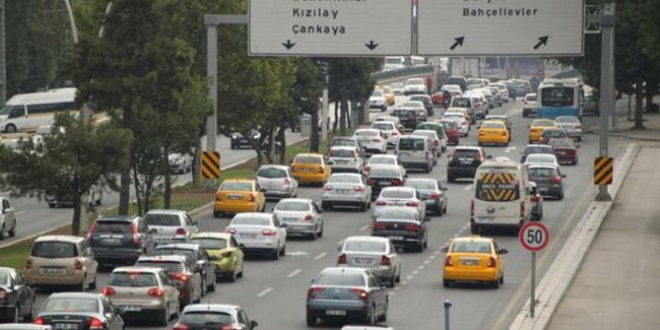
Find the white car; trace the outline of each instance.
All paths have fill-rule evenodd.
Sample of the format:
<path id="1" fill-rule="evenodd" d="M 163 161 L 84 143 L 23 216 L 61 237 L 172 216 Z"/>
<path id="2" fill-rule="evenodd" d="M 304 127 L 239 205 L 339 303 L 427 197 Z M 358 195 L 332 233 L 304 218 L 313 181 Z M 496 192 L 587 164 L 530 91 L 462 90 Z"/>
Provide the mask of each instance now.
<path id="1" fill-rule="evenodd" d="M 171 153 L 168 157 L 169 166 L 172 173 L 186 173 L 191 171 L 192 167 L 192 155 L 185 153 Z"/>
<path id="2" fill-rule="evenodd" d="M 553 154 L 529 154 L 526 159 L 524 164 L 528 166 L 531 165 L 550 165 L 555 166 L 560 169 L 560 165 L 555 155 Z"/>
<path id="3" fill-rule="evenodd" d="M 399 159 L 396 155 L 388 154 L 382 155 L 373 155 L 369 160 L 365 166 L 364 166 L 362 171 L 365 176 L 369 175 L 372 168 L 376 166 L 381 166 L 385 165 L 386 166 L 393 165 L 397 166 L 400 170 L 402 178 L 407 176 L 407 171 L 402 165 Z"/>
<path id="4" fill-rule="evenodd" d="M 523 101 L 523 109 L 522 113 L 523 117 L 527 117 L 531 115 L 536 115 L 538 104 L 537 94 L 535 93 L 529 93 L 524 96 Z"/>
<path id="5" fill-rule="evenodd" d="M 404 86 L 404 95 L 417 94 L 428 94 L 428 89 L 425 83 L 423 78 L 410 78 L 405 81 Z"/>
<path id="6" fill-rule="evenodd" d="M 451 84 L 445 84 L 439 89 L 442 91 L 447 91 L 451 93 L 453 95 L 461 95 L 463 92 L 460 86 L 459 85 Z"/>
<path id="7" fill-rule="evenodd" d="M 426 214 L 426 205 L 416 188 L 408 187 L 386 187 L 381 190 L 380 194 L 374 203 L 374 214 L 376 214 L 380 208 L 391 206 L 406 206 L 415 208 L 421 216 Z"/>
<path id="8" fill-rule="evenodd" d="M 333 173 L 323 188 L 322 205 L 323 210 L 327 210 L 335 206 L 355 206 L 359 207 L 361 211 L 365 211 L 371 207 L 371 203 L 372 191 L 370 186 L 366 184 L 364 178 L 361 174 L 353 173 Z"/>
<path id="9" fill-rule="evenodd" d="M 16 235 L 17 224 L 14 211 L 10 204 L 8 199 L 0 196 L 1 207 L 0 228 L 0 240 L 4 239 L 6 235 L 13 237 Z"/>
<path id="10" fill-rule="evenodd" d="M 290 167 L 288 166 L 267 164 L 269 165 L 262 165 L 257 171 L 255 176 L 261 189 L 265 189 L 264 193 L 267 198 L 272 197 L 293 197 L 297 196 L 298 182 L 294 177 Z"/>
<path id="11" fill-rule="evenodd" d="M 152 235 L 156 244 L 162 244 L 187 242 L 189 238 L 199 232 L 199 229 L 196 221 L 192 220 L 186 211 L 178 210 L 174 210 L 154 209 L 156 210 L 151 210 L 144 216 L 144 220 L 149 230 L 156 231 Z"/>
<path id="12" fill-rule="evenodd" d="M 437 158 L 441 158 L 443 148 L 446 148 L 446 139 L 444 139 L 445 141 L 445 145 L 443 146 L 441 142 L 441 140 L 438 136 L 436 131 L 432 130 L 420 129 L 421 130 L 416 130 L 411 133 L 411 135 L 416 135 L 425 136 L 431 140 L 432 142 L 432 149 L 436 152 Z"/>
<path id="13" fill-rule="evenodd" d="M 286 228 L 287 224 L 281 224 L 274 214 L 270 213 L 243 212 L 235 215 L 229 225 L 225 228 L 225 232 L 232 234 L 238 243 L 244 245 L 243 251 L 246 253 L 265 253 L 269 255 L 272 260 L 278 260 L 280 256 L 284 256 L 286 252 L 286 239 L 287 233 Z"/>
<path id="14" fill-rule="evenodd" d="M 381 89 L 374 89 L 369 99 L 369 105 L 370 109 L 373 108 L 377 108 L 384 112 L 387 110 L 387 101 L 383 90 Z"/>
<path id="15" fill-rule="evenodd" d="M 322 212 L 314 201 L 308 198 L 287 198 L 279 201 L 273 209 L 273 213 L 281 223 L 286 223 L 286 231 L 288 236 L 299 235 L 310 237 L 314 240 L 318 237 L 323 237 L 324 220 L 321 214 Z"/>
<path id="16" fill-rule="evenodd" d="M 365 151 L 365 153 L 372 154 L 383 154 L 387 153 L 387 141 L 380 130 L 374 129 L 362 128 L 364 129 L 357 129 L 354 133 L 354 137 L 357 138 L 360 143 Z"/>
<path id="17" fill-rule="evenodd" d="M 352 236 L 345 239 L 339 249 L 340 253 L 337 258 L 337 267 L 354 267 L 371 269 L 383 282 L 393 288 L 396 283 L 400 282 L 402 265 L 402 259 L 388 237 L 364 236 Z"/>
<path id="18" fill-rule="evenodd" d="M 565 129 L 568 134 L 570 138 L 576 139 L 581 142 L 583 133 L 582 129 L 582 125 L 579 118 L 575 116 L 559 116 L 555 119 L 555 123 L 558 128 Z"/>
<path id="19" fill-rule="evenodd" d="M 359 152 L 356 147 L 350 146 L 333 146 L 328 152 L 327 156 L 333 172 L 345 171 L 359 173 L 362 169 L 364 162 L 362 158 L 360 157 Z"/>
<path id="20" fill-rule="evenodd" d="M 373 122 L 370 128 L 380 130 L 387 141 L 388 148 L 394 148 L 398 143 L 398 141 L 401 135 L 397 126 L 395 122 L 387 121 L 377 121 Z"/>
<path id="21" fill-rule="evenodd" d="M 404 95 L 405 89 L 403 84 L 401 83 L 394 83 L 390 84 L 390 88 L 391 88 L 393 93 L 397 96 Z"/>
<path id="22" fill-rule="evenodd" d="M 455 113 L 456 114 L 447 114 L 443 115 L 442 119 L 446 119 L 455 121 L 458 125 L 459 133 L 461 137 L 467 137 L 469 134 L 470 127 L 470 123 L 467 121 L 463 115 Z"/>

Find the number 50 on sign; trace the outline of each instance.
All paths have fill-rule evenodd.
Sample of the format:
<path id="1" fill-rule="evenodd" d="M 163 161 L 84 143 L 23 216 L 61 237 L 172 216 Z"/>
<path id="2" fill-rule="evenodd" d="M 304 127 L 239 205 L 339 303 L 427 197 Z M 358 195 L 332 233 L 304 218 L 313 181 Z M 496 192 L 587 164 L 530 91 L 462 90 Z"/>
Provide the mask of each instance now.
<path id="1" fill-rule="evenodd" d="M 550 234 L 548 228 L 543 224 L 539 222 L 528 222 L 520 229 L 519 234 L 519 240 L 524 248 L 530 251 L 538 251 L 543 249 L 549 242 L 550 238 Z"/>

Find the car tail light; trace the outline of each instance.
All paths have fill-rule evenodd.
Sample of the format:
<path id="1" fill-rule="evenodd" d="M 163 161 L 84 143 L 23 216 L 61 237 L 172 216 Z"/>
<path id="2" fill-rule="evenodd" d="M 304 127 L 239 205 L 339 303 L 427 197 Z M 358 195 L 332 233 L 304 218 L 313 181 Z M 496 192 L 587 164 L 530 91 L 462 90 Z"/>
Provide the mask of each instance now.
<path id="1" fill-rule="evenodd" d="M 186 232 L 184 228 L 180 227 L 176 229 L 176 235 L 186 235 Z"/>
<path id="2" fill-rule="evenodd" d="M 474 217 L 475 211 L 475 204 L 474 200 L 471 200 L 470 207 L 470 216 L 473 217 Z"/>
<path id="3" fill-rule="evenodd" d="M 402 186 L 404 184 L 403 180 L 399 179 L 395 179 L 391 181 L 391 184 L 395 186 Z"/>
<path id="4" fill-rule="evenodd" d="M 497 262 L 495 258 L 491 256 L 490 258 L 489 256 L 489 260 L 487 264 L 487 267 L 492 268 L 497 266 Z"/>
<path id="5" fill-rule="evenodd" d="M 115 290 L 111 287 L 107 287 L 106 285 L 101 291 L 101 293 L 105 296 L 113 296 L 115 294 Z"/>
<path id="6" fill-rule="evenodd" d="M 398 136 L 399 133 L 395 131 L 391 133 L 391 136 Z"/>
<path id="7" fill-rule="evenodd" d="M 446 266 L 453 267 L 454 265 L 453 266 L 453 261 L 451 257 L 452 256 L 446 256 L 444 265 Z"/>
<path id="8" fill-rule="evenodd" d="M 346 264 L 347 262 L 347 258 L 345 254 L 343 253 L 339 255 L 337 259 L 337 263 L 340 264 Z"/>
<path id="9" fill-rule="evenodd" d="M 141 245 L 142 243 L 142 239 L 137 229 L 137 227 L 136 223 L 132 222 L 131 225 L 131 230 L 133 237 L 133 243 L 136 244 Z"/>
<path id="10" fill-rule="evenodd" d="M 405 226 L 405 229 L 408 231 L 419 231 L 421 227 L 420 226 L 419 224 L 409 224 Z"/>
<path id="11" fill-rule="evenodd" d="M 327 185 L 323 187 L 324 191 L 330 191 L 334 188 L 330 185 Z"/>
<path id="12" fill-rule="evenodd" d="M 433 193 L 430 197 L 430 198 L 435 200 L 439 199 L 440 195 L 437 193 Z"/>
<path id="13" fill-rule="evenodd" d="M 363 172 L 368 173 L 370 172 L 371 168 L 370 166 L 366 166 L 363 168 Z"/>
<path id="14" fill-rule="evenodd" d="M 260 233 L 264 236 L 275 236 L 277 234 L 276 230 L 270 229 L 265 229 Z"/>
<path id="15" fill-rule="evenodd" d="M 33 324 L 42 325 L 46 324 L 45 323 L 45 320 L 41 317 L 37 317 L 33 322 Z"/>
<path id="16" fill-rule="evenodd" d="M 386 224 L 384 223 L 377 222 L 373 224 L 373 229 L 376 230 L 383 230 L 387 228 Z"/>
<path id="17" fill-rule="evenodd" d="M 9 295 L 8 292 L 3 289 L 0 289 L 0 299 L 4 300 L 8 298 Z"/>
<path id="18" fill-rule="evenodd" d="M 377 180 L 373 179 L 367 179 L 367 181 L 366 181 L 368 185 L 372 185 L 377 183 Z"/>
<path id="19" fill-rule="evenodd" d="M 223 231 L 226 233 L 228 233 L 232 235 L 236 234 L 237 230 L 236 232 L 236 229 L 232 228 L 227 228 Z"/>
<path id="20" fill-rule="evenodd" d="M 174 325 L 173 330 L 190 330 L 190 327 L 188 325 L 180 323 L 178 323 Z"/>
<path id="21" fill-rule="evenodd" d="M 310 222 L 313 221 L 314 218 L 313 217 L 310 213 L 308 216 L 307 214 L 304 218 L 304 221 Z"/>
<path id="22" fill-rule="evenodd" d="M 439 146 L 440 142 L 438 139 L 434 139 L 434 144 L 435 146 Z"/>
<path id="23" fill-rule="evenodd" d="M 552 177 L 554 178 L 552 179 L 554 184 L 561 184 L 562 180 L 562 178 L 558 176 L 554 176 L 556 177 Z"/>
<path id="24" fill-rule="evenodd" d="M 378 200 L 374 202 L 374 205 L 378 206 L 382 206 L 387 204 L 386 202 L 381 200 Z"/>
<path id="25" fill-rule="evenodd" d="M 505 130 L 501 132 L 502 137 L 503 136 L 506 136 L 507 135 L 507 131 Z"/>
<path id="26" fill-rule="evenodd" d="M 230 251 L 226 251 L 228 252 L 223 252 L 221 255 L 221 257 L 226 258 L 230 258 L 232 256 L 232 252 Z"/>
<path id="27" fill-rule="evenodd" d="M 308 299 L 314 299 L 318 293 L 322 292 L 326 289 L 323 288 L 315 287 L 308 289 L 308 293 L 307 295 Z"/>
<path id="28" fill-rule="evenodd" d="M 530 198 L 531 202 L 532 202 L 536 203 L 540 201 L 540 196 L 536 195 L 532 195 Z"/>
<path id="29" fill-rule="evenodd" d="M 520 203 L 520 217 L 523 218 L 524 218 L 525 214 L 525 205 L 524 201 Z"/>
<path id="30" fill-rule="evenodd" d="M 382 140 L 382 139 L 378 137 L 373 139 L 372 138 L 372 142 L 381 142 Z"/>
<path id="31" fill-rule="evenodd" d="M 171 273 L 170 276 L 173 279 L 178 281 L 182 281 L 184 282 L 188 280 L 189 278 L 186 274 L 178 273 Z"/>
<path id="32" fill-rule="evenodd" d="M 582 128 L 581 125 L 577 125 L 576 124 L 575 129 L 581 129 Z"/>
<path id="33" fill-rule="evenodd" d="M 74 262 L 74 266 L 75 270 L 81 270 L 83 269 L 83 265 L 81 261 L 77 259 Z"/>
<path id="34" fill-rule="evenodd" d="M 407 202 L 406 205 L 407 206 L 417 207 L 418 206 L 418 202 L 410 201 L 411 202 Z"/>
<path id="35" fill-rule="evenodd" d="M 368 298 L 368 292 L 364 291 L 366 290 L 355 288 L 349 289 L 350 292 L 356 293 L 357 297 L 361 300 L 365 300 L 365 302 Z"/>
<path id="36" fill-rule="evenodd" d="M 90 240 L 98 224 L 97 222 L 94 222 L 90 228 L 86 236 L 86 239 L 89 240 Z"/>
<path id="37" fill-rule="evenodd" d="M 291 184 L 291 181 L 287 178 L 286 177 L 283 181 L 284 184 L 287 185 Z"/>
<path id="38" fill-rule="evenodd" d="M 163 290 L 157 287 L 156 287 L 149 289 L 147 292 L 148 295 L 154 297 L 162 297 L 164 294 Z"/>
<path id="39" fill-rule="evenodd" d="M 255 200 L 255 198 L 254 193 L 253 195 L 252 193 L 248 195 L 248 201 L 250 202 L 254 202 Z"/>
<path id="40" fill-rule="evenodd" d="M 383 255 L 381 259 L 381 265 L 387 266 L 391 265 L 391 258 L 387 256 Z"/>
<path id="41" fill-rule="evenodd" d="M 25 264 L 25 268 L 29 270 L 30 268 L 31 270 L 32 265 L 32 261 L 31 259 L 27 259 Z"/>
<path id="42" fill-rule="evenodd" d="M 93 317 L 90 319 L 89 328 L 91 330 L 101 330 L 105 329 L 104 323 L 102 321 L 95 317 Z"/>
<path id="43" fill-rule="evenodd" d="M 486 132 L 483 130 L 479 130 L 479 135 L 485 135 Z"/>
<path id="44" fill-rule="evenodd" d="M 356 186 L 352 189 L 354 189 L 354 191 L 358 192 L 362 192 L 365 191 L 365 187 L 361 186 Z"/>
<path id="45" fill-rule="evenodd" d="M 221 201 L 222 199 L 221 194 L 220 192 L 216 192 L 215 196 L 215 200 L 217 201 Z"/>

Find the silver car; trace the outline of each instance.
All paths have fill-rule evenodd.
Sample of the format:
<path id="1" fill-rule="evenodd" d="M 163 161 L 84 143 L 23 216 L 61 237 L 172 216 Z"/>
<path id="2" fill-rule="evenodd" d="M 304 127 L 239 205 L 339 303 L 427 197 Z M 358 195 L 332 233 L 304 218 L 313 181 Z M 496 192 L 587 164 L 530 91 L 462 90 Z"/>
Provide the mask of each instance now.
<path id="1" fill-rule="evenodd" d="M 415 208 L 423 217 L 426 213 L 426 205 L 422 200 L 420 193 L 414 187 L 386 187 L 381 190 L 380 194 L 374 204 L 374 214 L 377 214 L 379 209 L 391 206 L 401 206 Z"/>
<path id="2" fill-rule="evenodd" d="M 192 156 L 187 153 L 173 153 L 168 156 L 168 160 L 170 167 L 171 173 L 186 173 L 191 171 L 192 167 Z"/>
<path id="3" fill-rule="evenodd" d="M 312 199 L 304 198 L 287 198 L 279 201 L 274 208 L 272 212 L 281 223 L 287 223 L 286 232 L 287 236 L 298 235 L 308 236 L 314 239 L 323 236 L 324 221 L 321 214 L 322 212 Z"/>
<path id="4" fill-rule="evenodd" d="M 186 211 L 178 210 L 170 210 L 158 209 L 154 210 L 150 210 L 143 219 L 151 232 L 156 244 L 164 244 L 180 242 L 186 243 L 190 237 L 197 233 L 199 229 L 196 221 L 191 218 Z"/>
<path id="5" fill-rule="evenodd" d="M 373 155 L 369 160 L 365 166 L 364 166 L 362 171 L 365 176 L 369 175 L 372 168 L 376 166 L 387 165 L 393 165 L 398 167 L 401 173 L 401 176 L 406 177 L 408 173 L 401 163 L 401 162 L 397 155 L 387 154 L 381 155 Z"/>
<path id="6" fill-rule="evenodd" d="M 448 203 L 446 194 L 447 188 L 442 186 L 439 180 L 428 178 L 414 178 L 406 180 L 404 186 L 416 188 L 422 200 L 426 205 L 427 212 L 430 211 L 440 216 L 447 212 L 447 203 Z"/>
<path id="7" fill-rule="evenodd" d="M 366 153 L 371 154 L 383 154 L 387 153 L 387 140 L 381 131 L 376 129 L 366 128 L 361 129 L 357 129 L 354 133 L 354 137 L 359 141 Z"/>
<path id="8" fill-rule="evenodd" d="M 289 166 L 277 165 L 263 165 L 256 171 L 256 178 L 259 185 L 262 189 L 266 189 L 264 193 L 267 198 L 289 197 L 293 197 L 297 196 L 298 183 L 293 174 Z"/>
<path id="9" fill-rule="evenodd" d="M 411 133 L 411 135 L 416 135 L 425 136 L 429 138 L 431 140 L 432 144 L 432 150 L 435 152 L 436 156 L 436 165 L 437 163 L 437 159 L 441 157 L 442 153 L 442 147 L 440 139 L 438 136 L 436 131 L 432 130 L 420 129 L 422 130 L 416 130 Z"/>
<path id="10" fill-rule="evenodd" d="M 556 127 L 564 129 L 567 131 L 569 137 L 581 142 L 583 133 L 582 129 L 582 125 L 579 118 L 575 116 L 559 116 L 555 119 Z"/>
<path id="11" fill-rule="evenodd" d="M 402 262 L 401 258 L 397 253 L 396 249 L 389 239 L 385 237 L 363 236 L 351 236 L 344 240 L 343 244 L 338 248 L 340 252 L 337 258 L 337 267 L 351 267 L 366 268 L 370 269 L 380 278 L 382 282 L 394 287 L 396 283 L 400 282 L 401 274 L 401 266 Z"/>
<path id="12" fill-rule="evenodd" d="M 322 209 L 327 210 L 337 205 L 346 206 L 358 206 L 361 211 L 365 211 L 371 207 L 371 196 L 372 192 L 371 187 L 367 185 L 362 175 L 355 173 L 333 173 L 328 181 L 324 186 L 322 200 Z"/>

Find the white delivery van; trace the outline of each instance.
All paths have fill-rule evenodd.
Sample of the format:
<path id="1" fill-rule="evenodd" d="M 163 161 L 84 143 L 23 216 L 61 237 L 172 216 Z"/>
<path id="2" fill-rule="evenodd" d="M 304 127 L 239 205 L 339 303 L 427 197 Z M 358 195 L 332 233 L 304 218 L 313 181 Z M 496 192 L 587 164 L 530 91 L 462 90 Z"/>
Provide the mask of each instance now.
<path id="1" fill-rule="evenodd" d="M 470 216 L 471 232 L 478 235 L 483 229 L 494 228 L 509 228 L 517 230 L 526 222 L 532 220 L 538 220 L 541 216 L 537 214 L 539 201 L 533 185 L 528 181 L 528 174 L 525 166 L 506 157 L 499 157 L 495 159 L 488 159 L 479 166 L 475 174 L 473 187 L 474 193 L 470 207 Z"/>
<path id="2" fill-rule="evenodd" d="M 431 172 L 436 161 L 436 155 L 432 148 L 433 146 L 432 140 L 425 136 L 417 135 L 404 135 L 399 138 L 395 151 L 395 152 L 404 168 L 420 168 L 427 173 Z"/>
<path id="3" fill-rule="evenodd" d="M 69 111 L 74 115 L 78 115 L 80 111 L 76 110 L 75 98 L 77 90 L 74 88 L 60 88 L 42 92 L 13 95 L 0 110 L 0 131 L 11 133 L 28 130 L 34 130 L 40 126 L 49 125 L 54 124 L 55 114 L 59 112 L 65 112 Z"/>

